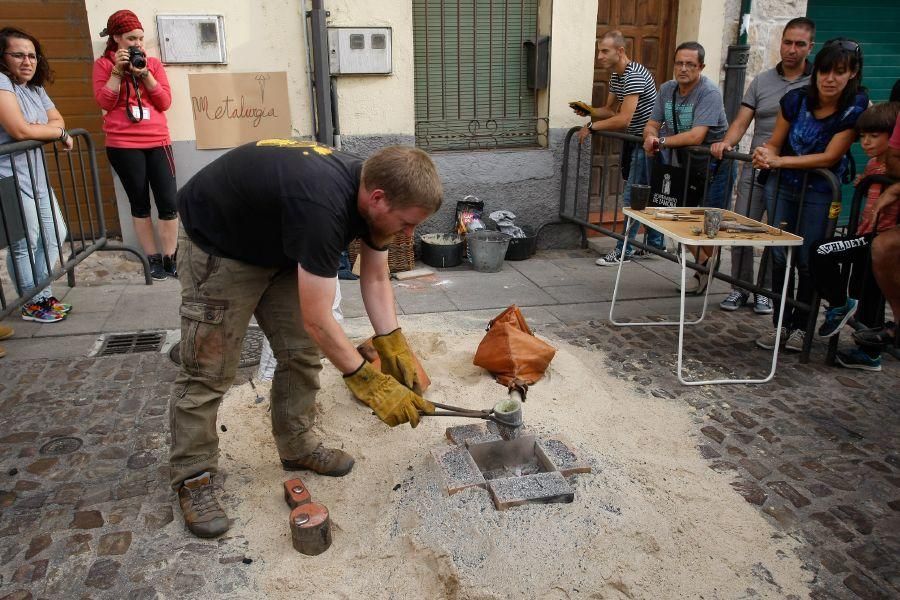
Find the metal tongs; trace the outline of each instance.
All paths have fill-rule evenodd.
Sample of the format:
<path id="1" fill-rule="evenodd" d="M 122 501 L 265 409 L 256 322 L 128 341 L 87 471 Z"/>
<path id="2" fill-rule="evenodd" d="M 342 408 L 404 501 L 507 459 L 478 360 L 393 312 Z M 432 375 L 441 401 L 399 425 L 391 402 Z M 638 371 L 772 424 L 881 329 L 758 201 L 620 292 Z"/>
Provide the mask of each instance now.
<path id="1" fill-rule="evenodd" d="M 507 424 L 503 421 L 496 418 L 494 409 L 471 409 L 452 406 L 435 402 L 431 402 L 438 410 L 432 413 L 419 412 L 424 416 L 441 416 L 471 418 L 478 418 L 493 421 L 500 424 Z"/>

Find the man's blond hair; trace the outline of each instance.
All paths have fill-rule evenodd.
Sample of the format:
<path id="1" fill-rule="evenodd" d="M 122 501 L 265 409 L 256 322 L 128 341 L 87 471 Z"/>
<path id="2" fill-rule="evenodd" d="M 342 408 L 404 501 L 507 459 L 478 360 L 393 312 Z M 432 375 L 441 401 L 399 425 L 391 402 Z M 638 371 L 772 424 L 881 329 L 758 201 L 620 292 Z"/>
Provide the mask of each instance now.
<path id="1" fill-rule="evenodd" d="M 443 193 L 442 186 L 435 164 L 425 152 L 417 148 L 406 146 L 390 146 L 380 150 L 366 160 L 362 168 L 361 181 L 367 190 L 380 189 L 384 191 L 391 208 L 421 207 L 433 214 L 441 207 Z"/>

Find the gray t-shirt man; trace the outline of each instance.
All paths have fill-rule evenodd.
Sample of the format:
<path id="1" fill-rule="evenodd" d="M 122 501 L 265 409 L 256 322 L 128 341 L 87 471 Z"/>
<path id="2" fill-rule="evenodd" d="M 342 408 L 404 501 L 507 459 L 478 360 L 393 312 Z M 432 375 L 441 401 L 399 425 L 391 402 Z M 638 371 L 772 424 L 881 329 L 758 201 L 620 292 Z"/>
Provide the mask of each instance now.
<path id="1" fill-rule="evenodd" d="M 704 126 L 708 127 L 703 143 L 708 145 L 722 139 L 728 127 L 728 123 L 724 108 L 723 99 L 718 87 L 707 76 L 701 76 L 700 80 L 686 96 L 680 96 L 677 81 L 671 80 L 662 84 L 650 119 L 661 123 L 660 137 L 670 136 L 688 131 L 695 126 Z M 669 163 L 672 158 L 671 151 L 663 148 L 664 157 Z"/>
<path id="2" fill-rule="evenodd" d="M 0 73 L 0 93 L 9 92 L 15 94 L 19 106 L 27 123 L 48 124 L 48 111 L 54 109 L 55 105 L 46 93 L 43 87 L 14 84 L 7 75 Z M 16 175 L 18 179 L 19 187 L 23 194 L 33 199 L 31 175 L 28 166 L 30 160 L 34 173 L 34 177 L 37 184 L 37 196 L 42 197 L 47 194 L 46 178 L 43 166 L 43 158 L 40 151 L 36 149 L 25 153 L 18 154 L 14 160 Z M 0 178 L 12 176 L 11 162 L 9 155 L 0 156 Z M 0 125 L 0 144 L 4 144 L 17 141 Z"/>
<path id="3" fill-rule="evenodd" d="M 793 80 L 789 80 L 785 78 L 781 63 L 771 69 L 764 71 L 752 80 L 742 99 L 742 104 L 754 111 L 754 131 L 751 143 L 751 150 L 762 145 L 770 138 L 773 133 L 780 105 L 780 100 L 788 91 L 807 86 L 810 81 L 812 65 L 807 62 L 803 75 Z"/>

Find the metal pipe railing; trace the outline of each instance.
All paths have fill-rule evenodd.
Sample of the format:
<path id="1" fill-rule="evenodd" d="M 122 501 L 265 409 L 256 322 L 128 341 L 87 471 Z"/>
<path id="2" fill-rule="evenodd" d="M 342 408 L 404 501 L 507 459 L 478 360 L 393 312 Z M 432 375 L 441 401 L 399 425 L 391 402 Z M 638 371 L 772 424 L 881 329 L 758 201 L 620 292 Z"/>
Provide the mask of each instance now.
<path id="1" fill-rule="evenodd" d="M 137 256 L 143 264 L 146 285 L 152 284 L 147 259 L 139 249 L 108 241 L 94 144 L 88 132 L 82 129 L 69 130 L 73 140 L 73 148 L 61 162 L 58 144 L 32 140 L 0 144 L 0 168 L 8 166 L 10 172 L 4 179 L 0 172 L 0 181 L 12 182 L 0 186 L 0 232 L 11 254 L 14 246 L 23 244 L 28 260 L 27 266 L 11 259 L 12 268 L 9 273 L 14 293 L 10 296 L 0 284 L 0 319 L 18 309 L 55 280 L 66 273 L 69 286 L 75 286 L 75 267 L 97 250 L 127 251 Z M 48 149 L 53 152 L 57 174 L 56 188 L 52 185 L 46 155 Z M 23 268 L 30 270 L 33 287 L 22 289 Z M 29 235 L 29 219 L 33 216 L 37 224 L 37 236 Z M 46 226 L 41 220 L 41 214 L 49 210 L 50 218 Z M 18 177 L 22 166 L 28 173 L 27 179 Z M 42 250 L 42 264 L 38 262 L 37 250 Z"/>
<path id="2" fill-rule="evenodd" d="M 562 221 L 580 226 L 582 233 L 582 245 L 586 246 L 587 230 L 595 231 L 618 240 L 624 240 L 627 232 L 618 233 L 616 229 L 619 222 L 624 228 L 625 220 L 621 218 L 620 194 L 616 194 L 611 206 L 613 218 L 610 227 L 604 226 L 603 217 L 608 213 L 608 171 L 613 150 L 624 142 L 643 144 L 642 138 L 619 132 L 595 132 L 594 137 L 604 146 L 599 186 L 595 189 L 592 170 L 588 176 L 587 190 L 599 189 L 599 205 L 600 223 L 591 223 L 588 216 L 592 209 L 590 192 L 581 211 L 581 167 L 585 160 L 582 156 L 583 144 L 577 144 L 574 159 L 572 155 L 572 138 L 580 127 L 573 127 L 566 133 L 562 160 L 559 205 L 559 216 Z M 718 265 L 707 266 L 694 261 L 688 261 L 688 266 L 696 271 L 709 274 L 711 278 L 719 279 L 754 293 L 762 294 L 777 302 L 786 302 L 788 306 L 809 312 L 801 363 L 808 361 L 819 305 L 818 295 L 814 293 L 809 303 L 790 298 L 782 298 L 780 293 L 758 284 L 762 279 L 768 262 L 764 253 L 760 275 L 755 282 L 742 280 L 718 271 Z M 841 199 L 841 186 L 834 174 L 826 169 L 818 168 L 805 171 L 800 194 L 797 220 L 799 224 L 804 208 L 808 179 L 812 174 L 827 181 L 832 200 L 832 206 Z M 677 263 L 679 259 L 675 255 L 648 245 L 636 239 L 627 243 L 645 251 Z M 699 158 L 708 161 L 711 157 L 709 148 L 702 146 L 688 147 L 688 163 L 685 171 L 690 172 L 691 161 Z M 753 158 L 748 154 L 732 151 L 723 153 L 723 158 L 750 164 Z M 697 204 L 702 206 L 705 202 L 709 186 L 709 174 L 707 169 L 702 195 Z M 827 236 L 833 235 L 837 220 L 837 213 L 829 218 L 826 232 Z M 780 171 L 776 176 L 775 207 L 782 193 Z M 574 162 L 574 192 L 570 195 L 570 176 Z M 793 265 L 787 265 L 785 277 L 793 277 Z M 772 220 L 772 215 L 768 215 L 769 224 L 777 226 Z M 756 186 L 751 184 L 750 190 L 751 198 Z M 685 177 L 685 193 L 689 178 Z M 754 170 L 753 176 L 754 182 L 758 170 Z"/>

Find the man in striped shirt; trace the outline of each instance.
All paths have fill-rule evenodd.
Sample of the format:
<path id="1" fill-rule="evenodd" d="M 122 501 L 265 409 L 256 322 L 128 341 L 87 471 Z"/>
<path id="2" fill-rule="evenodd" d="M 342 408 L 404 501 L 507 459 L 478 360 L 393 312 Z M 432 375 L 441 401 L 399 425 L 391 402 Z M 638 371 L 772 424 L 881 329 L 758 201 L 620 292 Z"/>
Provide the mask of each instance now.
<path id="1" fill-rule="evenodd" d="M 655 83 L 652 76 L 644 66 L 628 58 L 625 49 L 625 40 L 620 31 L 613 30 L 604 34 L 598 43 L 598 61 L 601 67 L 611 70 L 606 106 L 591 109 L 591 120 L 577 135 L 582 143 L 591 132 L 602 131 L 621 131 L 640 137 L 644 127 L 650 117 L 657 95 Z M 630 206 L 631 190 L 633 184 L 649 184 L 647 158 L 640 145 L 626 143 L 623 149 L 623 161 L 630 159 L 630 167 L 624 189 L 624 206 Z M 595 262 L 602 266 L 615 266 L 620 259 L 623 242 L 619 241 L 615 249 Z M 648 244 L 663 249 L 664 245 L 662 234 L 651 229 L 648 233 Z M 634 239 L 640 223 L 634 222 L 628 233 L 629 239 Z M 575 105 L 572 110 L 584 117 L 588 114 Z M 628 252 L 623 260 L 629 261 L 632 252 Z"/>

